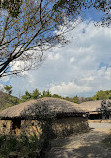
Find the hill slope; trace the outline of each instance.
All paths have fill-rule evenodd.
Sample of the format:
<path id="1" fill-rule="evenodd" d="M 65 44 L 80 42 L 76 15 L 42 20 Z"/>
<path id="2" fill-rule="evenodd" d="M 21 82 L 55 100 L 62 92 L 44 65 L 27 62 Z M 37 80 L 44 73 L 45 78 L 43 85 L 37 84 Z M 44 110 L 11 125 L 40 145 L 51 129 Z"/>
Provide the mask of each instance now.
<path id="1" fill-rule="evenodd" d="M 9 107 L 17 104 L 21 102 L 22 101 L 18 98 L 10 95 L 1 91 L 0 92 L 0 111 Z"/>

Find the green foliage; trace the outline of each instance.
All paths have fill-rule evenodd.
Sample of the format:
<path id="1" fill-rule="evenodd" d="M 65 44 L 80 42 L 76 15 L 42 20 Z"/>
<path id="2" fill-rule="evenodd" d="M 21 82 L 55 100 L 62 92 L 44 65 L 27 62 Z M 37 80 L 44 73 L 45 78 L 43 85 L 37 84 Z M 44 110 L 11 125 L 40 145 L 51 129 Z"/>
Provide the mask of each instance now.
<path id="1" fill-rule="evenodd" d="M 101 90 L 97 92 L 94 96 L 90 97 L 78 97 L 77 95 L 71 98 L 72 97 L 63 97 L 57 94 L 51 94 L 49 90 L 45 90 L 42 92 L 40 92 L 37 88 L 31 93 L 27 91 L 25 91 L 25 95 L 22 96 L 21 99 L 18 98 L 10 95 L 12 91 L 12 86 L 7 86 L 7 85 L 3 88 L 8 92 L 6 93 L 2 93 L 4 92 L 0 91 L 0 110 L 2 110 L 9 107 L 20 103 L 25 101 L 33 99 L 37 99 L 45 97 L 51 97 L 63 99 L 79 104 L 83 102 L 97 100 L 101 100 L 110 99 L 111 97 L 111 90 L 107 90 L 105 91 Z"/>
<path id="2" fill-rule="evenodd" d="M 97 92 L 96 95 L 95 95 L 91 98 L 94 100 L 102 100 L 109 99 L 111 96 L 111 90 L 109 90 L 103 91 L 101 90 Z"/>
<path id="3" fill-rule="evenodd" d="M 50 90 L 46 90 L 45 92 L 45 89 L 42 93 L 42 97 L 51 97 L 53 95 L 48 91 Z"/>
<path id="4" fill-rule="evenodd" d="M 44 157 L 46 150 L 48 150 L 50 147 L 50 141 L 54 138 L 56 138 L 55 134 L 53 133 L 52 124 L 52 119 L 48 118 L 47 121 L 42 121 L 41 124 L 42 130 L 42 134 L 38 140 L 38 136 L 37 138 L 36 134 L 28 136 L 25 134 L 21 134 L 20 136 L 10 135 L 0 135 L 0 156 L 3 158 L 8 158 L 11 153 L 12 153 L 18 156 L 19 157 L 27 158 L 31 158 Z"/>
<path id="5" fill-rule="evenodd" d="M 68 97 L 63 98 L 63 99 L 73 102 L 73 99 L 67 96 Z"/>
<path id="6" fill-rule="evenodd" d="M 32 99 L 36 99 L 40 98 L 41 94 L 39 91 L 39 90 L 36 89 L 32 91 L 34 92 L 30 95 L 32 95 Z"/>
<path id="7" fill-rule="evenodd" d="M 22 96 L 23 101 L 24 100 L 28 100 L 33 98 L 32 97 L 31 93 L 30 93 L 27 91 L 25 91 L 25 95 Z"/>
<path id="8" fill-rule="evenodd" d="M 45 90 L 47 91 L 44 90 L 41 95 L 41 91 L 40 93 L 39 91 L 36 87 L 35 91 L 34 89 L 32 93 L 30 93 L 27 91 L 25 91 L 25 95 L 24 95 L 20 98 L 24 101 L 32 99 L 38 99 L 44 97 L 52 97 L 52 94 L 48 91 L 50 90 Z"/>
<path id="9" fill-rule="evenodd" d="M 9 87 L 7 84 L 4 88 L 6 92 L 10 95 L 12 92 L 12 86 L 10 85 Z"/>
<path id="10" fill-rule="evenodd" d="M 80 103 L 80 100 L 78 96 L 76 95 L 77 96 L 73 97 L 73 102 L 76 103 Z"/>
<path id="11" fill-rule="evenodd" d="M 40 146 L 39 142 L 40 143 L 36 135 L 32 136 L 21 135 L 17 137 L 16 136 L 12 136 L 2 135 L 0 137 L 0 156 L 3 158 L 8 158 L 10 154 L 10 153 L 14 152 L 15 153 L 21 157 L 25 157 L 30 158 L 28 157 L 32 158 L 36 158 L 37 155 L 39 150 L 40 150 Z"/>
<path id="12" fill-rule="evenodd" d="M 63 97 L 57 94 L 53 94 L 52 97 L 57 98 L 63 99 Z"/>
<path id="13" fill-rule="evenodd" d="M 76 95 L 77 96 L 72 97 L 74 98 L 66 97 L 64 99 L 69 101 L 72 102 L 79 104 L 80 102 L 80 98 Z"/>
<path id="14" fill-rule="evenodd" d="M 0 92 L 0 110 L 2 110 L 14 105 L 19 104 L 21 101 L 19 98 L 15 97 L 1 91 Z"/>
<path id="15" fill-rule="evenodd" d="M 29 100 L 32 99 L 37 99 L 41 97 L 41 94 L 38 89 L 35 89 L 35 91 L 34 89 L 32 93 L 30 93 L 27 91 L 25 91 L 25 95 L 24 95 L 21 97 L 23 101 Z"/>
<path id="16" fill-rule="evenodd" d="M 103 91 L 101 90 L 97 92 L 94 96 L 90 97 L 85 97 L 87 98 L 83 97 L 78 97 L 77 95 L 73 97 L 72 98 L 67 96 L 68 97 L 63 97 L 57 94 L 51 94 L 49 90 L 44 90 L 42 93 L 38 91 L 40 90 L 36 89 L 32 91 L 34 92 L 33 93 L 29 93 L 27 90 L 25 93 L 26 94 L 22 96 L 22 99 L 25 101 L 31 99 L 36 99 L 44 97 L 51 97 L 63 99 L 68 100 L 68 101 L 73 102 L 79 104 L 83 102 L 97 100 L 103 100 L 111 98 L 111 90 Z"/>

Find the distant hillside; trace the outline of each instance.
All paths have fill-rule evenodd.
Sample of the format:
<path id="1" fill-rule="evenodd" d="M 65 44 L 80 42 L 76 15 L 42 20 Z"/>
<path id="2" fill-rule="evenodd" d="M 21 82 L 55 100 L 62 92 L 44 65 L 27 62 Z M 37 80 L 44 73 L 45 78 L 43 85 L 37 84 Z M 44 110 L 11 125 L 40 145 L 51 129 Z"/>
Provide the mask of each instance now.
<path id="1" fill-rule="evenodd" d="M 0 111 L 9 107 L 17 104 L 21 102 L 22 101 L 18 98 L 10 95 L 1 91 L 0 92 Z"/>

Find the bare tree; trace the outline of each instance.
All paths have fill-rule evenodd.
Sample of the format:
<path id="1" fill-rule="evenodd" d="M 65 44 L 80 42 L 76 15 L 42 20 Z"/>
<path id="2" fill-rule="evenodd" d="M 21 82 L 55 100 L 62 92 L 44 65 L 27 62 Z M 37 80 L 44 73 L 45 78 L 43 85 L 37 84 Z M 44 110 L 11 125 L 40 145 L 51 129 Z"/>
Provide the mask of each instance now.
<path id="1" fill-rule="evenodd" d="M 58 44 L 63 45 L 67 43 L 67 41 L 64 37 L 64 33 L 75 27 L 79 22 L 78 18 L 83 7 L 85 8 L 93 6 L 98 9 L 98 8 L 105 12 L 109 10 L 109 0 L 108 2 L 97 0 L 92 3 L 92 1 L 80 0 L 70 0 L 72 1 L 66 0 L 0 0 L 0 77 L 8 75 L 16 74 L 22 72 L 32 69 L 38 68 L 44 60 L 43 52 L 53 47 Z"/>

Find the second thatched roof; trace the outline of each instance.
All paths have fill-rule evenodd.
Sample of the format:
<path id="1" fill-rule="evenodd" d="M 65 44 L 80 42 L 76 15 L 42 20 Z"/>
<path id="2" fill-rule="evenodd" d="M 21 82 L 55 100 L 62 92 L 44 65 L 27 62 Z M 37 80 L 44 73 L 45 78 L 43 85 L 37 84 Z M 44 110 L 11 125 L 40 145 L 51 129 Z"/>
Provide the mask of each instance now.
<path id="1" fill-rule="evenodd" d="M 96 100 L 94 101 L 89 101 L 81 103 L 80 106 L 85 112 L 93 112 L 98 111 L 98 110 L 101 106 L 101 101 L 103 100 Z"/>
<path id="2" fill-rule="evenodd" d="M 44 115 L 56 116 L 57 115 L 65 114 L 65 116 L 67 115 L 74 114 L 72 115 L 76 114 L 77 115 L 82 114 L 85 112 L 79 106 L 79 105 L 62 99 L 46 97 L 44 98 L 39 99 L 35 100 L 32 100 L 16 105 L 6 109 L 1 112 L 0 113 L 0 118 L 3 119 L 10 118 L 8 119 L 19 118 L 26 118 L 39 116 L 40 117 Z"/>

